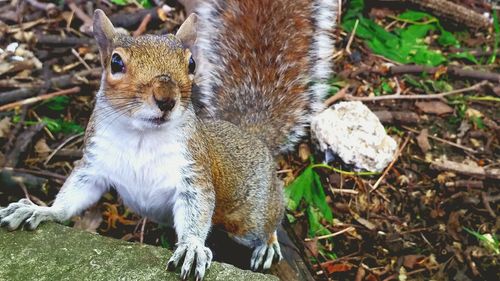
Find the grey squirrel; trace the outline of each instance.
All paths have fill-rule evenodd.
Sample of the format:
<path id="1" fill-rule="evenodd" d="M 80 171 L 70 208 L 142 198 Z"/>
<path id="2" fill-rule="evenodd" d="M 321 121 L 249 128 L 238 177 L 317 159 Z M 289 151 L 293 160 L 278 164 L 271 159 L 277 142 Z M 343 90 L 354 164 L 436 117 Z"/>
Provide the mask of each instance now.
<path id="1" fill-rule="evenodd" d="M 174 225 L 178 238 L 176 250 L 168 262 L 168 269 L 175 269 L 183 258 L 181 277 L 187 280 L 193 268 L 196 280 L 201 280 L 212 259 L 211 250 L 205 246 L 205 240 L 212 226 L 220 226 L 237 241 L 254 249 L 250 264 L 253 270 L 270 268 L 271 263 L 282 258 L 276 230 L 284 214 L 283 184 L 275 174 L 275 156 L 282 151 L 290 150 L 305 133 L 311 114 L 321 109 L 321 100 L 327 89 L 326 80 L 330 74 L 333 49 L 332 32 L 336 18 L 337 1 L 315 0 L 302 1 L 284 0 L 209 0 L 196 2 L 195 14 L 191 14 L 174 35 L 132 37 L 117 33 L 109 20 L 101 10 L 95 11 L 93 31 L 98 44 L 103 71 L 101 85 L 96 97 L 96 104 L 85 134 L 83 157 L 75 166 L 51 207 L 37 206 L 25 198 L 0 210 L 0 224 L 10 229 L 16 229 L 23 224 L 26 229 L 35 229 L 43 220 L 65 221 L 94 204 L 111 187 L 115 188 L 127 206 L 136 212 L 156 222 Z M 192 85 L 198 83 L 201 111 L 196 114 L 192 99 Z"/>

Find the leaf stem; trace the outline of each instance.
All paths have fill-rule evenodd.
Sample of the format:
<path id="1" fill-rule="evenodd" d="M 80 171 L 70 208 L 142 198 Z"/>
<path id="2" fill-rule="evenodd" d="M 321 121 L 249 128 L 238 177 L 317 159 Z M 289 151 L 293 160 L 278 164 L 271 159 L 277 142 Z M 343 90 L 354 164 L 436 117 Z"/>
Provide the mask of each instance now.
<path id="1" fill-rule="evenodd" d="M 315 164 L 310 167 L 315 168 L 325 168 L 344 175 L 361 176 L 366 176 L 377 175 L 381 173 L 379 172 L 360 172 L 346 171 L 336 168 L 333 167 L 326 164 Z"/>

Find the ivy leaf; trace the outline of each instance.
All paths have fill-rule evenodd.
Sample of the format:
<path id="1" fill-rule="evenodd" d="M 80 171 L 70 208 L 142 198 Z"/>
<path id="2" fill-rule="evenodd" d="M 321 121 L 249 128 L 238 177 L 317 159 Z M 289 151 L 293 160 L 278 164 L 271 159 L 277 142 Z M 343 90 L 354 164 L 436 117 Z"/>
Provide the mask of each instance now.
<path id="1" fill-rule="evenodd" d="M 288 199 L 288 209 L 293 211 L 297 209 L 306 191 L 309 190 L 309 193 L 313 182 L 313 171 L 311 166 L 309 166 L 285 189 L 285 193 Z"/>

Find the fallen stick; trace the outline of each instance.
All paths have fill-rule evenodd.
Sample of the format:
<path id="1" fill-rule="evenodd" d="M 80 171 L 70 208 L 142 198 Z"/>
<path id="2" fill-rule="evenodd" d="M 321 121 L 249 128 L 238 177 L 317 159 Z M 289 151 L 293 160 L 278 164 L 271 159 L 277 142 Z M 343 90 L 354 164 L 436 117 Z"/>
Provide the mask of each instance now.
<path id="1" fill-rule="evenodd" d="M 419 94 L 413 95 L 403 95 L 397 94 L 378 96 L 367 97 L 363 97 L 353 96 L 347 93 L 344 99 L 354 101 L 373 101 L 396 100 L 405 100 L 428 99 L 441 99 L 448 95 L 452 95 L 466 92 L 471 91 L 478 90 L 489 82 L 483 80 L 482 82 L 475 84 L 472 86 L 461 89 L 454 90 L 447 92 L 436 94 L 424 95 L 426 94 L 418 95 Z"/>
<path id="2" fill-rule="evenodd" d="M 132 35 L 133 37 L 137 37 L 141 35 L 146 31 L 147 27 L 147 26 L 151 20 L 151 14 L 146 14 L 146 15 L 143 19 L 138 27 L 133 33 Z"/>
<path id="3" fill-rule="evenodd" d="M 420 116 L 417 114 L 413 112 L 403 111 L 391 111 L 384 110 L 380 111 L 375 111 L 373 112 L 379 119 L 382 123 L 390 123 L 390 124 L 394 123 L 411 124 L 415 124 L 420 122 Z"/>
<path id="4" fill-rule="evenodd" d="M 14 146 L 5 157 L 5 167 L 16 167 L 20 159 L 20 155 L 26 152 L 29 146 L 32 142 L 35 135 L 39 133 L 45 126 L 45 124 L 36 124 L 38 125 L 31 126 L 26 130 L 19 135 Z"/>
<path id="5" fill-rule="evenodd" d="M 405 140 L 401 146 L 396 153 L 396 154 L 391 162 L 386 168 L 382 174 L 371 188 L 370 193 L 376 190 L 382 181 L 386 176 L 395 163 L 399 158 L 407 144 L 410 139 L 410 136 L 407 136 Z"/>
<path id="6" fill-rule="evenodd" d="M 451 182 L 446 182 L 445 185 L 447 187 L 458 187 L 471 188 L 475 188 L 482 189 L 484 186 L 483 181 L 465 180 L 459 180 Z"/>
<path id="7" fill-rule="evenodd" d="M 97 76 L 101 74 L 101 68 L 95 68 L 91 70 L 84 70 L 76 73 L 68 74 L 56 77 L 49 80 L 50 85 L 48 86 L 51 88 L 64 88 L 80 84 L 82 84 L 83 78 L 87 76 Z M 6 92 L 0 94 L 0 104 L 3 104 L 19 100 L 24 99 L 37 95 L 42 89 L 38 87 L 36 88 L 28 88 L 18 89 Z"/>
<path id="8" fill-rule="evenodd" d="M 409 3 L 415 5 L 420 9 L 427 11 L 440 18 L 442 18 L 452 22 L 460 26 L 465 25 L 472 28 L 479 29 L 486 29 L 491 26 L 490 22 L 487 18 L 480 14 L 470 9 L 455 3 L 451 1 L 443 0 L 378 0 L 381 2 L 398 2 Z"/>
<path id="9" fill-rule="evenodd" d="M 432 67 L 420 65 L 395 65 L 390 67 L 387 72 L 392 75 L 403 74 L 418 74 L 422 73 L 435 74 L 436 72 L 445 70 L 447 74 L 461 78 L 466 78 L 478 80 L 486 80 L 491 82 L 500 83 L 500 74 L 496 73 L 477 70 L 466 69 L 455 67 L 449 66 L 444 69 L 441 67 Z"/>
<path id="10" fill-rule="evenodd" d="M 488 178 L 496 179 L 500 179 L 500 169 L 485 168 L 483 167 L 470 165 L 456 162 L 447 160 L 436 160 L 431 163 L 431 168 L 439 170 L 450 171 L 469 176 L 476 177 L 481 179 Z"/>
<path id="11" fill-rule="evenodd" d="M 111 15 L 109 18 L 113 25 L 118 27 L 122 27 L 129 30 L 133 28 L 137 28 L 146 15 L 150 15 L 152 24 L 160 23 L 161 22 L 159 10 L 162 7 L 157 7 L 149 9 L 144 9 L 137 11 L 133 13 L 119 13 Z"/>
<path id="12" fill-rule="evenodd" d="M 35 42 L 36 44 L 45 45 L 58 45 L 65 46 L 88 45 L 93 45 L 95 42 L 94 38 L 82 37 L 67 36 L 65 37 L 56 35 L 46 34 L 36 34 Z"/>
<path id="13" fill-rule="evenodd" d="M 430 138 L 438 141 L 461 149 L 468 152 L 473 153 L 477 153 L 477 151 L 468 147 L 458 144 L 455 143 L 448 140 L 437 137 L 430 135 L 427 136 Z M 414 133 L 419 133 L 419 131 L 406 126 L 401 126 L 405 129 Z"/>
<path id="14" fill-rule="evenodd" d="M 21 101 L 15 102 L 0 106 L 0 111 L 5 111 L 13 109 L 20 106 L 32 104 L 41 101 L 53 98 L 58 96 L 74 94 L 80 92 L 80 87 L 73 87 L 73 88 L 57 91 L 52 93 L 39 96 L 26 99 Z"/>

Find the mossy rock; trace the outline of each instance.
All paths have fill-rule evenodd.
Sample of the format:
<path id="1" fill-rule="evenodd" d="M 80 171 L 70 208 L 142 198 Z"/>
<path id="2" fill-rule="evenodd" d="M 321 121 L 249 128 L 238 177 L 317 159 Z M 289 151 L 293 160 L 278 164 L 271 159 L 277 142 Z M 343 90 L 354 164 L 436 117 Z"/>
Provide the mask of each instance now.
<path id="1" fill-rule="evenodd" d="M 180 280 L 179 273 L 167 272 L 165 268 L 171 252 L 166 249 L 149 245 L 143 245 L 110 238 L 67 227 L 54 223 L 44 223 L 36 231 L 19 231 L 9 232 L 4 229 L 0 229 L 0 281 L 31 280 L 149 280 Z M 208 270 L 204 280 L 208 281 L 213 280 L 243 281 L 258 280 L 279 280 L 274 276 L 261 274 L 239 269 L 231 265 L 214 262 Z"/>

